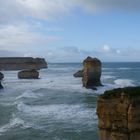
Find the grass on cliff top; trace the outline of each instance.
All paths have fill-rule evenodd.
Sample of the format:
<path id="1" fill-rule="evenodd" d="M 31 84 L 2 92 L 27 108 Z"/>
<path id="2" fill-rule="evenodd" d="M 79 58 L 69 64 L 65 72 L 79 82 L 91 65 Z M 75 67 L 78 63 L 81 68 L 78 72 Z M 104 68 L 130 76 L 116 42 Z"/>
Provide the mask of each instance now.
<path id="1" fill-rule="evenodd" d="M 104 98 L 105 98 L 120 97 L 121 93 L 125 93 L 123 94 L 130 97 L 133 97 L 140 96 L 140 86 L 136 86 L 138 87 L 131 87 L 119 88 L 107 91 L 103 92 L 105 93 L 100 96 Z"/>

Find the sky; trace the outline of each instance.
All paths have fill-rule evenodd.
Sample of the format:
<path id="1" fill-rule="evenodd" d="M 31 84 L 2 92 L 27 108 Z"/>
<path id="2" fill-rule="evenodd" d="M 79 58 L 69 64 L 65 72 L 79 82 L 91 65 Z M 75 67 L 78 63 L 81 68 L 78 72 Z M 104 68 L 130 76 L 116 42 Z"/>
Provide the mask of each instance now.
<path id="1" fill-rule="evenodd" d="M 109 62 L 140 61 L 140 0 L 0 0 L 0 57 L 12 57 L 16 56 L 33 57 L 44 57 L 49 62 L 80 62 L 88 56 L 96 57 L 105 62 Z"/>

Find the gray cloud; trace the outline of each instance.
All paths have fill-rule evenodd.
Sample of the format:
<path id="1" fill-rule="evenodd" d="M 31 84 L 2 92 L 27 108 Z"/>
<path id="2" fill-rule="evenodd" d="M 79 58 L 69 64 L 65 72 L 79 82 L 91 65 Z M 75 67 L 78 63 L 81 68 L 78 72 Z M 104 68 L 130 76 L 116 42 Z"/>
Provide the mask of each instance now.
<path id="1" fill-rule="evenodd" d="M 26 17 L 30 17 L 42 19 L 47 19 L 60 17 L 64 15 L 68 14 L 73 11 L 76 7 L 79 7 L 84 10 L 94 12 L 105 10 L 111 10 L 115 9 L 120 10 L 126 10 L 130 11 L 135 10 L 140 10 L 140 1 L 138 0 L 69 0 L 71 1 L 65 0 L 0 0 L 0 23 L 5 23 L 14 22 L 18 20 L 22 20 L 26 18 Z"/>
<path id="2" fill-rule="evenodd" d="M 0 57 L 21 57 L 25 55 L 21 53 L 22 52 L 10 51 L 4 50 L 0 50 Z"/>
<path id="3" fill-rule="evenodd" d="M 1 25 L 0 28 L 0 48 L 3 49 L 9 50 L 18 49 L 24 48 L 30 46 L 30 47 L 33 46 L 47 45 L 48 43 L 53 42 L 60 39 L 60 37 L 54 36 L 49 36 L 33 31 L 32 32 L 32 27 L 26 24 L 22 24 L 18 25 Z"/>
<path id="4" fill-rule="evenodd" d="M 83 3 L 87 9 L 88 10 L 94 11 L 99 10 L 112 10 L 110 9 L 114 10 L 112 9 L 123 10 L 140 10 L 140 1 L 138 0 L 82 0 Z M 79 1 L 80 3 L 80 0 Z"/>

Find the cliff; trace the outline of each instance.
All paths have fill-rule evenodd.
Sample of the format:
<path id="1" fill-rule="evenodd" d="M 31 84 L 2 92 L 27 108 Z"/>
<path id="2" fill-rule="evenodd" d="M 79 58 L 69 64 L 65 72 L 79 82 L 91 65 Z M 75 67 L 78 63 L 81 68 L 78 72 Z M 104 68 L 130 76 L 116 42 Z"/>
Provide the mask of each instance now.
<path id="1" fill-rule="evenodd" d="M 15 70 L 30 69 L 38 69 L 47 68 L 47 62 L 44 60 L 46 59 L 40 58 L 24 57 L 0 57 L 0 70 Z"/>
<path id="2" fill-rule="evenodd" d="M 97 113 L 99 121 L 99 128 L 100 140 L 140 140 L 140 87 L 126 87 L 128 88 L 123 88 L 115 89 L 110 91 L 106 91 L 103 95 L 100 95 L 97 101 Z"/>

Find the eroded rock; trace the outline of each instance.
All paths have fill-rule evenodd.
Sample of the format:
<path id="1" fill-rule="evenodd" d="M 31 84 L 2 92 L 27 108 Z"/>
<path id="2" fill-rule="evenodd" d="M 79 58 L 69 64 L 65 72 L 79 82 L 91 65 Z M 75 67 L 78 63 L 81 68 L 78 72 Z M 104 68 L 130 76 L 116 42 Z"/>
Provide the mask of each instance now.
<path id="1" fill-rule="evenodd" d="M 0 72 L 0 79 L 1 81 L 4 77 L 4 74 Z"/>
<path id="2" fill-rule="evenodd" d="M 102 69 L 102 65 L 100 60 L 96 58 L 88 57 L 83 61 L 84 70 L 83 68 L 83 77 L 82 82 L 83 80 L 83 85 L 84 87 L 93 89 L 97 86 L 101 86 L 102 85 L 100 80 L 101 76 Z"/>
<path id="3" fill-rule="evenodd" d="M 83 77 L 83 70 L 80 70 L 78 71 L 74 74 L 72 75 L 75 77 Z"/>
<path id="4" fill-rule="evenodd" d="M 21 79 L 38 79 L 39 77 L 39 72 L 37 70 L 31 69 L 33 70 L 24 70 L 19 72 L 18 74 L 18 78 Z"/>
<path id="5" fill-rule="evenodd" d="M 30 69 L 34 69 L 38 70 L 40 69 L 47 68 L 47 63 L 44 58 L 40 58 L 24 57 L 0 57 L 0 70 L 17 70 Z"/>
<path id="6" fill-rule="evenodd" d="M 110 91 L 105 92 L 104 94 L 99 96 L 97 103 L 97 113 L 99 121 L 100 139 L 101 140 L 140 140 L 140 108 L 140 87 L 130 87 L 126 88 L 121 88 Z"/>
<path id="7" fill-rule="evenodd" d="M 4 77 L 4 74 L 0 72 L 0 89 L 3 89 L 3 87 L 1 83 L 1 81 Z"/>
<path id="8" fill-rule="evenodd" d="M 3 87 L 1 83 L 1 80 L 0 82 L 0 89 L 3 89 Z"/>

